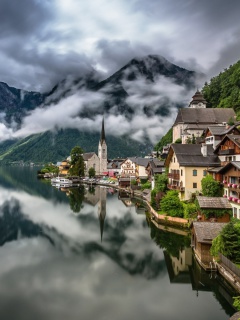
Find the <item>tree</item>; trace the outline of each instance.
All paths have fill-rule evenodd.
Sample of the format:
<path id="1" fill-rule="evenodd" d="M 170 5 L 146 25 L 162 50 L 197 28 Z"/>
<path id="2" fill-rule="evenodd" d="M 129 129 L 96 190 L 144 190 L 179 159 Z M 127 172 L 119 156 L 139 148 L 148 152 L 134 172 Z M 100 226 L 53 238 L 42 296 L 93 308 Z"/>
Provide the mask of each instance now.
<path id="1" fill-rule="evenodd" d="M 155 175 L 155 186 L 156 192 L 166 192 L 167 188 L 168 179 L 167 172 L 161 174 Z"/>
<path id="2" fill-rule="evenodd" d="M 167 192 L 167 193 L 162 199 L 160 203 L 161 209 L 163 212 L 170 216 L 177 217 L 183 217 L 184 212 L 183 207 L 183 205 L 179 198 L 178 192 L 174 190 L 171 190 Z"/>
<path id="3" fill-rule="evenodd" d="M 82 156 L 83 152 L 83 151 L 79 146 L 75 146 L 71 151 L 70 156 L 71 154 L 71 168 L 69 169 L 69 173 L 72 175 L 80 176 L 84 176 L 84 161 Z"/>
<path id="4" fill-rule="evenodd" d="M 212 176 L 211 175 L 207 175 L 207 176 L 203 178 L 201 182 L 202 192 L 203 195 L 209 197 L 221 197 L 223 194 L 223 187 L 219 181 L 214 180 Z"/>
<path id="5" fill-rule="evenodd" d="M 90 169 L 89 167 L 88 173 L 90 178 L 91 178 L 95 177 L 96 173 L 95 169 L 92 167 Z"/>
<path id="6" fill-rule="evenodd" d="M 237 221 L 232 220 L 225 226 L 217 237 L 213 240 L 212 244 L 211 251 L 210 251 L 213 256 L 218 256 L 219 253 L 221 253 L 234 263 L 240 263 L 240 250 L 239 252 L 240 244 L 240 221 L 235 220 Z"/>

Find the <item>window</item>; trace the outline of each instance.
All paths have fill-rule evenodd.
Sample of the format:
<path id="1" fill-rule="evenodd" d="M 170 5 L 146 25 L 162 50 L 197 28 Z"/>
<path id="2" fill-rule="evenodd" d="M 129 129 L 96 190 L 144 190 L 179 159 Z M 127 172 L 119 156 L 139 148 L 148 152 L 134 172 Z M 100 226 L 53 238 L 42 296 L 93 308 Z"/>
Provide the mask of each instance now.
<path id="1" fill-rule="evenodd" d="M 195 168 L 193 171 L 193 176 L 197 176 L 197 170 Z"/>
<path id="2" fill-rule="evenodd" d="M 197 183 L 193 183 L 193 188 L 197 188 Z"/>
<path id="3" fill-rule="evenodd" d="M 181 168 L 181 176 L 183 176 L 183 170 Z"/>
<path id="4" fill-rule="evenodd" d="M 207 174 L 207 170 L 203 170 L 203 176 L 206 176 Z"/>

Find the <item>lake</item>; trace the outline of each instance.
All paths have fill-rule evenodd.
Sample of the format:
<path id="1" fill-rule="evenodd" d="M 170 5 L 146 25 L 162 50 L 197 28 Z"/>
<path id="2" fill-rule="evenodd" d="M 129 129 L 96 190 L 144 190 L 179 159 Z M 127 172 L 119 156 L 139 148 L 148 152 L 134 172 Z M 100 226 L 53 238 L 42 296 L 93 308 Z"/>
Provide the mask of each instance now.
<path id="1" fill-rule="evenodd" d="M 95 319 L 102 320 L 145 319 L 184 320 L 188 319 L 203 320 L 227 320 L 235 311 L 232 306 L 232 296 L 237 295 L 220 276 L 214 273 L 206 273 L 198 265 L 192 255 L 189 236 L 182 234 L 182 231 L 168 229 L 162 226 L 154 225 L 142 206 L 141 200 L 132 200 L 111 188 L 98 187 L 94 188 L 83 187 L 61 190 L 55 188 L 47 181 L 37 179 L 37 167 L 0 167 L 0 319 L 37 320 Z"/>

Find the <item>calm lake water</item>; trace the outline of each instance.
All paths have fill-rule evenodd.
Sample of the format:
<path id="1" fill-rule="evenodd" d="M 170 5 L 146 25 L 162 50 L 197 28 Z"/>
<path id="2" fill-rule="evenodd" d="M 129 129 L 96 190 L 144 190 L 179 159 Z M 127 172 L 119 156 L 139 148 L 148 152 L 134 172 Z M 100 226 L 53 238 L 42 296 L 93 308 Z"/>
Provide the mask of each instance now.
<path id="1" fill-rule="evenodd" d="M 204 272 L 193 259 L 189 243 L 189 237 L 157 227 L 149 219 L 141 207 L 137 209 L 136 203 L 112 190 L 101 187 L 87 190 L 82 187 L 65 191 L 58 190 L 45 181 L 37 180 L 37 168 L 21 167 L 0 167 L 0 320 L 39 320 L 58 320 L 129 319 L 164 319 L 227 320 L 235 311 L 232 307 L 232 296 L 236 295 L 218 275 Z"/>

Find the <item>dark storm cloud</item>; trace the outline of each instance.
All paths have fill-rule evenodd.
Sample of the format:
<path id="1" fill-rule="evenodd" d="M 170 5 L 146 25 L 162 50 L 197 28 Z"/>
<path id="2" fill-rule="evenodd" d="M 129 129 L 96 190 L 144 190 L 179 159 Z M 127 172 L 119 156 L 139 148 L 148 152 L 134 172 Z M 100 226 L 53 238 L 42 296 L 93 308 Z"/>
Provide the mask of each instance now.
<path id="1" fill-rule="evenodd" d="M 53 17 L 54 12 L 51 12 L 49 6 L 48 1 L 26 0 L 20 0 L 22 1 L 14 0 L 1 0 L 0 9 L 0 37 L 2 38 L 12 36 L 23 36 L 32 35 L 33 33 L 41 31 L 42 26 Z"/>
<path id="2" fill-rule="evenodd" d="M 106 0 L 97 0 L 93 3 L 80 0 L 70 0 L 66 2 L 59 0 L 44 1 L 36 0 L 2 0 L 0 14 L 0 72 L 2 81 L 19 88 L 46 91 L 69 74 L 80 76 L 93 67 L 109 76 L 133 58 L 150 54 L 158 54 L 163 56 L 171 62 L 192 70 L 197 70 L 214 75 L 239 59 L 239 39 L 240 25 L 239 20 L 240 2 L 236 0 L 228 2 L 224 0 L 201 1 L 193 0 L 154 0 L 147 2 L 143 0 L 127 1 L 126 0 L 110 2 Z"/>

